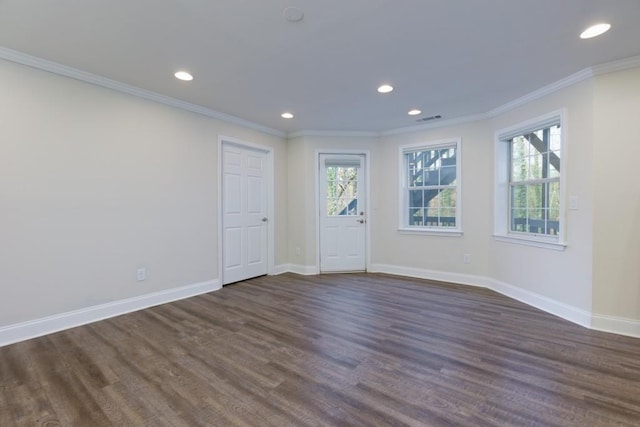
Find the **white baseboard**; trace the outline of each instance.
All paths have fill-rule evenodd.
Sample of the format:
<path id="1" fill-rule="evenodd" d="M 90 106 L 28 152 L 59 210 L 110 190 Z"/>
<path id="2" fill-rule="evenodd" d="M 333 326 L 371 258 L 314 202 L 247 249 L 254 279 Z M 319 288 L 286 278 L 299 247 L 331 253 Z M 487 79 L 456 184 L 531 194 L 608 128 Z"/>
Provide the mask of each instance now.
<path id="1" fill-rule="evenodd" d="M 292 264 L 288 264 L 288 272 L 289 272 L 302 275 L 312 275 L 319 274 L 315 265 L 310 266 L 304 265 Z"/>
<path id="2" fill-rule="evenodd" d="M 373 273 L 383 273 L 431 280 L 447 282 L 479 287 L 488 287 L 486 283 L 487 279 L 479 276 L 423 269 L 383 264 L 370 264 L 367 271 Z"/>
<path id="3" fill-rule="evenodd" d="M 591 322 L 592 329 L 607 332 L 634 337 L 640 338 L 640 321 L 637 320 L 621 318 L 603 315 L 594 315 L 592 317 L 592 324 Z"/>
<path id="4" fill-rule="evenodd" d="M 162 304 L 222 289 L 219 280 L 209 281 L 143 295 L 135 297 L 94 306 L 7 326 L 0 328 L 0 347 L 6 345 L 94 322 Z"/>
<path id="5" fill-rule="evenodd" d="M 275 265 L 270 275 L 278 275 L 286 273 L 290 271 L 290 265 L 288 264 Z"/>
<path id="6" fill-rule="evenodd" d="M 487 288 L 582 326 L 596 330 L 640 338 L 640 321 L 601 315 L 593 315 L 589 312 L 554 300 L 545 296 L 525 290 L 497 280 L 480 276 L 381 264 L 370 264 L 368 271 L 374 273 L 382 273 L 454 283 Z M 90 323 L 112 317 L 221 289 L 220 280 L 212 280 L 204 282 L 95 306 L 3 327 L 0 328 L 0 347 L 6 345 Z M 282 264 L 274 268 L 273 275 L 289 272 L 304 275 L 317 275 L 317 267 L 293 264 Z"/>
<path id="7" fill-rule="evenodd" d="M 399 275 L 454 283 L 487 288 L 504 295 L 539 309 L 588 328 L 591 328 L 591 313 L 587 311 L 559 302 L 539 294 L 522 289 L 516 286 L 501 282 L 491 278 L 480 276 L 430 270 L 396 266 L 381 264 L 372 264 L 368 271 Z"/>
<path id="8" fill-rule="evenodd" d="M 587 328 L 591 328 L 591 312 L 560 302 L 539 294 L 502 282 L 490 278 L 486 278 L 489 285 L 487 287 L 499 293 L 549 313 Z"/>
<path id="9" fill-rule="evenodd" d="M 373 273 L 383 273 L 474 286 L 487 288 L 504 295 L 584 327 L 596 330 L 640 338 L 640 321 L 601 315 L 594 315 L 590 312 L 555 300 L 540 294 L 529 291 L 488 277 L 473 275 L 383 264 L 369 264 L 367 271 Z M 288 265 L 288 271 L 299 274 L 312 275 L 317 273 L 315 266 Z"/>

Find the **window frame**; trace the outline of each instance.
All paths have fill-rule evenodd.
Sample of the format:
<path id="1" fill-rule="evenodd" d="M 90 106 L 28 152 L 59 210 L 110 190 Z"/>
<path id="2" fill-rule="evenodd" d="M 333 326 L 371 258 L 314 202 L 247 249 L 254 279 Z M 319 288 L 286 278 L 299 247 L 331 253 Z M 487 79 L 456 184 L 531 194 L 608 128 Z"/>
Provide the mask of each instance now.
<path id="1" fill-rule="evenodd" d="M 401 145 L 399 148 L 399 192 L 398 231 L 405 234 L 415 234 L 449 236 L 462 236 L 463 232 L 462 225 L 462 142 L 461 138 L 449 138 L 419 143 Z M 413 226 L 408 224 L 409 204 L 409 191 L 408 166 L 406 156 L 410 152 L 444 149 L 453 147 L 456 151 L 456 182 L 455 186 L 456 194 L 456 227 L 433 226 L 429 225 Z"/>
<path id="2" fill-rule="evenodd" d="M 561 109 L 499 130 L 495 134 L 495 159 L 494 240 L 558 250 L 564 250 L 567 245 L 566 240 L 566 174 L 567 132 L 566 115 L 565 110 Z M 560 130 L 560 154 L 559 193 L 560 197 L 559 216 L 559 231 L 557 235 L 551 235 L 518 231 L 511 231 L 511 169 L 512 165 L 511 152 L 511 141 L 514 137 L 549 127 L 559 124 Z"/>

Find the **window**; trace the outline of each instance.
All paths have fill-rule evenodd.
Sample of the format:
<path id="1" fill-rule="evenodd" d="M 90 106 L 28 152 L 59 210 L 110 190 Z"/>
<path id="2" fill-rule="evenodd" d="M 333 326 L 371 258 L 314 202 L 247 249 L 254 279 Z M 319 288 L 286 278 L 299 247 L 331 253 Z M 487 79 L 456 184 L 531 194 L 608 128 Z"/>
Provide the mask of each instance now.
<path id="1" fill-rule="evenodd" d="M 560 149 L 561 145 L 560 130 L 560 124 L 519 135 L 509 140 L 510 158 L 510 231 L 547 235 L 557 235 L 559 231 L 560 195 Z"/>
<path id="2" fill-rule="evenodd" d="M 563 146 L 563 128 L 561 123 L 562 113 L 555 113 L 539 119 L 499 132 L 496 144 L 497 185 L 496 192 L 496 236 L 541 243 L 562 244 L 563 227 L 561 202 L 562 198 Z"/>
<path id="3" fill-rule="evenodd" d="M 326 210 L 328 216 L 353 216 L 358 215 L 358 200 L 357 196 L 358 186 L 358 168 L 354 167 L 337 166 L 332 166 L 326 165 L 327 195 L 327 206 Z"/>
<path id="4" fill-rule="evenodd" d="M 401 218 L 400 229 L 406 231 L 431 231 L 439 233 L 446 232 L 460 233 L 461 229 L 460 200 L 460 139 L 443 141 L 415 146 L 401 146 L 401 169 L 402 173 L 401 182 Z"/>

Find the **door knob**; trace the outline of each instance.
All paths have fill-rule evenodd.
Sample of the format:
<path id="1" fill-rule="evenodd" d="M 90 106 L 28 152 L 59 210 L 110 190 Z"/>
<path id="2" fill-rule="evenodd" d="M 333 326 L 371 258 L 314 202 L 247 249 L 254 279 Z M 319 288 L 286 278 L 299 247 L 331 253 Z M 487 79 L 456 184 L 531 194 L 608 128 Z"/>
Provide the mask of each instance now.
<path id="1" fill-rule="evenodd" d="M 262 222 L 266 222 L 269 220 L 265 217 L 263 217 L 262 220 Z"/>
<path id="2" fill-rule="evenodd" d="M 359 219 L 357 220 L 356 221 L 362 224 L 365 223 L 365 219 Z"/>

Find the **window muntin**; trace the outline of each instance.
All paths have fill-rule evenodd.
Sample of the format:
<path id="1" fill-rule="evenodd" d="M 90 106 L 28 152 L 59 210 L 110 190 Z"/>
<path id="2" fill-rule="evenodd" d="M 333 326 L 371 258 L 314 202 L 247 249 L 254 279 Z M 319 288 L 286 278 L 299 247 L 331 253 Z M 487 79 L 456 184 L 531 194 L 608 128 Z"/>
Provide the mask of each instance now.
<path id="1" fill-rule="evenodd" d="M 530 132 L 524 132 L 505 141 L 509 144 L 509 232 L 549 236 L 558 236 L 560 229 L 560 187 L 561 155 L 561 130 L 560 123 L 552 124 Z"/>
<path id="2" fill-rule="evenodd" d="M 402 149 L 403 163 L 403 203 L 401 227 L 405 229 L 443 231 L 460 229 L 459 194 L 459 143 L 455 141 L 450 143 L 415 147 L 406 147 Z"/>

